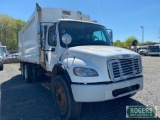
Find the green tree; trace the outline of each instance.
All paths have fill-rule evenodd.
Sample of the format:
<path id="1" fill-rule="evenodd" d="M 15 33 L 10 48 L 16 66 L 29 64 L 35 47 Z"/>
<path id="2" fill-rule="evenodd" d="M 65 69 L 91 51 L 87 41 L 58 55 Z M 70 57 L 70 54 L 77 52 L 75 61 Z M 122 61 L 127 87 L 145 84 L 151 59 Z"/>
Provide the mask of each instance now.
<path id="1" fill-rule="evenodd" d="M 125 47 L 124 42 L 119 41 L 121 40 L 117 40 L 112 44 L 117 47 L 121 47 L 124 48 Z"/>
<path id="2" fill-rule="evenodd" d="M 139 44 L 139 41 L 138 40 L 135 36 L 131 36 L 126 39 L 124 45 L 125 43 L 125 47 L 127 47 L 127 48 L 131 46 L 132 46 L 132 44 L 133 40 L 137 40 Z"/>
<path id="3" fill-rule="evenodd" d="M 148 45 L 153 44 L 153 42 L 151 41 L 147 41 L 143 44 Z"/>
<path id="4" fill-rule="evenodd" d="M 1 14 L 0 15 L 0 41 L 2 44 L 3 45 L 7 46 L 7 49 L 10 50 L 17 50 L 18 48 L 18 33 L 20 29 L 24 26 L 25 22 L 21 20 L 15 19 L 7 15 Z"/>

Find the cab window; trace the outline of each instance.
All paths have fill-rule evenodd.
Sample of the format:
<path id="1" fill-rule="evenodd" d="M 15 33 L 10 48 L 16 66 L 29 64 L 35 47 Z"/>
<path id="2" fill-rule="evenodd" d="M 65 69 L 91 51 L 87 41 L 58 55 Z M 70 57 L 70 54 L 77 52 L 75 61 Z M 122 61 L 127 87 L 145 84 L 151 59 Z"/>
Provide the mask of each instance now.
<path id="1" fill-rule="evenodd" d="M 56 46 L 57 44 L 57 39 L 56 30 L 56 26 L 54 25 L 49 28 L 48 37 L 48 44 L 51 46 Z"/>

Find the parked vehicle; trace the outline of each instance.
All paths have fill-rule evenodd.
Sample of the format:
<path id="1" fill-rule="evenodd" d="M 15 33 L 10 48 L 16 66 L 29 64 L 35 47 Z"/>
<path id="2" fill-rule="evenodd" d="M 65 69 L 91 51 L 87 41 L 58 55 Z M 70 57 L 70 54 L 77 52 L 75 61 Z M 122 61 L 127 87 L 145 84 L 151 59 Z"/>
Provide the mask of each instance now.
<path id="1" fill-rule="evenodd" d="M 160 56 L 160 45 L 150 45 L 148 48 L 148 55 L 153 56 Z"/>
<path id="2" fill-rule="evenodd" d="M 140 46 L 139 49 L 138 53 L 142 55 L 143 55 L 147 56 L 148 54 L 148 46 Z"/>
<path id="3" fill-rule="evenodd" d="M 3 70 L 3 64 L 4 58 L 3 60 L 2 50 L 0 46 L 0 71 Z"/>
<path id="4" fill-rule="evenodd" d="M 52 86 L 50 88 L 53 94 L 54 102 L 59 111 L 59 113 L 62 118 L 69 119 L 77 118 L 81 111 L 81 103 L 86 102 L 97 102 L 109 100 L 118 98 L 123 97 L 129 97 L 135 94 L 139 91 L 143 89 L 143 76 L 142 69 L 141 56 L 138 54 L 129 50 L 124 49 L 115 47 L 112 46 L 112 32 L 108 32 L 104 26 L 100 24 L 91 21 L 89 16 L 85 15 L 80 12 L 76 12 L 67 10 L 50 8 L 42 8 L 37 4 L 36 9 L 26 24 L 19 33 L 19 57 L 21 65 L 21 70 L 22 76 L 25 80 L 27 82 L 35 81 L 41 78 L 44 74 L 51 77 L 50 78 L 48 86 Z"/>
<path id="5" fill-rule="evenodd" d="M 7 54 L 7 50 L 6 46 L 0 46 L 2 51 L 2 56 L 5 61 L 7 59 L 6 54 Z"/>
<path id="6" fill-rule="evenodd" d="M 18 58 L 19 58 L 19 54 L 17 53 L 12 53 L 7 55 L 7 59 Z"/>

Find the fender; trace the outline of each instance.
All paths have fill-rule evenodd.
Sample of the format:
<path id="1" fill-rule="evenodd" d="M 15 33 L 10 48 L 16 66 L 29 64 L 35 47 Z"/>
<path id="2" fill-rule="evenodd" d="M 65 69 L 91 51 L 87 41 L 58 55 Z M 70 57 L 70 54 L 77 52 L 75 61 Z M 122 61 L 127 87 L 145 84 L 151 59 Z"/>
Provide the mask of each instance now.
<path id="1" fill-rule="evenodd" d="M 71 80 L 69 75 L 66 69 L 62 64 L 58 63 L 59 64 L 55 64 L 52 70 L 52 74 L 51 75 L 53 81 L 54 79 L 57 75 L 64 74 L 67 82 L 71 83 Z"/>

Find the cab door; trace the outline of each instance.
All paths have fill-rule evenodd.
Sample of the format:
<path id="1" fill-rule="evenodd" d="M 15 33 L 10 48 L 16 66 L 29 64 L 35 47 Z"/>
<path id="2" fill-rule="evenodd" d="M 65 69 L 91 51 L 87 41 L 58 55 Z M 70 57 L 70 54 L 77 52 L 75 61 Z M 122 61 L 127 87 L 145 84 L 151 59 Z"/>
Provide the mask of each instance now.
<path id="1" fill-rule="evenodd" d="M 56 25 L 51 25 L 48 29 L 48 34 L 47 32 L 48 36 L 47 34 L 47 39 L 45 43 L 45 58 L 46 68 L 48 71 L 52 71 L 53 66 L 57 63 L 57 48 L 56 50 L 57 42 L 57 38 L 56 29 Z"/>

